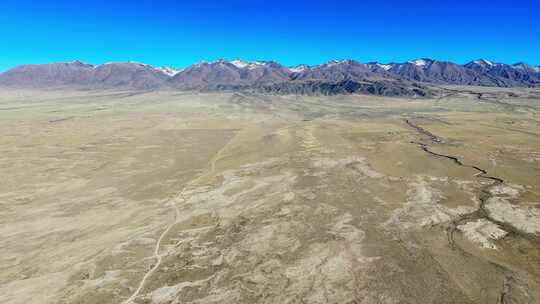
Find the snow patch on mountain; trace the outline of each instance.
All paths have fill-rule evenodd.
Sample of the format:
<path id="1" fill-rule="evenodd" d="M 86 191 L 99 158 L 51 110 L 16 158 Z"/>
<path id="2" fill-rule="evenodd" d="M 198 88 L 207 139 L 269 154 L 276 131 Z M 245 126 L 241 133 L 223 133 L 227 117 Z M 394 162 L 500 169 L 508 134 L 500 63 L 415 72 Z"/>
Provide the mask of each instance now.
<path id="1" fill-rule="evenodd" d="M 321 66 L 331 67 L 343 64 L 351 63 L 354 61 L 350 60 L 331 60 Z"/>
<path id="2" fill-rule="evenodd" d="M 250 63 L 242 60 L 232 60 L 234 61 L 230 61 L 230 63 L 239 68 L 244 68 L 250 65 Z"/>
<path id="3" fill-rule="evenodd" d="M 495 65 L 494 63 L 488 60 L 484 59 L 480 59 L 472 61 L 476 64 L 483 66 L 490 66 L 490 67 Z"/>
<path id="4" fill-rule="evenodd" d="M 309 67 L 309 66 L 302 64 L 291 68 L 289 68 L 289 71 L 293 73 L 299 73 L 304 71 L 310 68 Z"/>
<path id="5" fill-rule="evenodd" d="M 390 64 L 383 64 L 377 63 L 376 65 L 381 68 L 387 71 L 391 69 L 392 67 L 392 65 Z"/>
<path id="6" fill-rule="evenodd" d="M 171 77 L 172 77 L 179 73 L 182 70 L 178 70 L 171 67 L 157 67 L 156 70 L 165 74 Z"/>
<path id="7" fill-rule="evenodd" d="M 238 68 L 242 69 L 244 68 L 253 69 L 265 66 L 268 64 L 266 62 L 258 61 L 245 61 L 237 59 L 238 60 L 233 60 L 228 62 L 230 63 Z"/>
<path id="8" fill-rule="evenodd" d="M 428 65 L 428 61 L 424 59 L 418 59 L 414 60 L 408 62 L 410 63 L 420 67 L 424 67 L 424 66 Z"/>

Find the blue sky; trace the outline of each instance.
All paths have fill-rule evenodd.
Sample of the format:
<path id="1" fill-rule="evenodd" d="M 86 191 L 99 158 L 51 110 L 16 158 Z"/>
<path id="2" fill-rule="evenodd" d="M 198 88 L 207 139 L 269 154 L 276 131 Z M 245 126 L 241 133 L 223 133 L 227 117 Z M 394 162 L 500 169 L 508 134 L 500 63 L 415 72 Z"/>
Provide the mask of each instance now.
<path id="1" fill-rule="evenodd" d="M 134 60 L 158 66 L 167 65 L 182 67 L 198 62 L 218 59 L 275 60 L 287 65 L 302 63 L 315 64 L 334 59 L 355 59 L 361 61 L 399 62 L 424 57 L 463 63 L 480 57 L 500 62 L 513 63 L 521 61 L 540 66 L 540 1 L 473 1 L 383 1 L 281 1 L 158 1 L 113 1 L 51 1 L 1 0 L 0 5 L 0 71 L 25 63 L 41 63 L 76 60 L 97 64 L 105 62 Z"/>

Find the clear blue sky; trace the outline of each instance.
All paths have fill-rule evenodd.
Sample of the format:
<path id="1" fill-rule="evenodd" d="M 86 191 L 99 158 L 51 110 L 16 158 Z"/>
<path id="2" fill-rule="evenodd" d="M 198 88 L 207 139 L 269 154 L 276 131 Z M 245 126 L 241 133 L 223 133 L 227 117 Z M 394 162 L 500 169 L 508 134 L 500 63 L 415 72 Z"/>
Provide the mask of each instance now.
<path id="1" fill-rule="evenodd" d="M 253 1 L 154 1 L 140 0 L 76 1 L 0 0 L 0 71 L 25 63 L 41 63 L 76 60 L 97 64 L 109 61 L 135 60 L 158 66 L 167 65 L 182 67 L 204 60 L 243 58 L 247 60 L 275 60 L 287 65 L 302 63 L 315 64 L 329 60 L 349 58 L 361 61 L 399 62 L 421 57 L 428 57 L 462 63 L 481 57 L 496 61 L 511 63 L 521 61 L 540 66 L 540 1 L 461 0 L 447 1 L 386 1 L 382 0 L 354 1 L 268 1 L 264 3 Z"/>

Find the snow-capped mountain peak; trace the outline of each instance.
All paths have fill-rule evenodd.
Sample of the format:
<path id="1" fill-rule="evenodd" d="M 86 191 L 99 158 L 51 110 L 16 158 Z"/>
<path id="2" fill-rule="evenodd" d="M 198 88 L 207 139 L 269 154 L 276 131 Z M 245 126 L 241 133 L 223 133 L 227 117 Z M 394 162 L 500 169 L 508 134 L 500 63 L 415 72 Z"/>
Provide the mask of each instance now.
<path id="1" fill-rule="evenodd" d="M 250 63 L 242 60 L 237 59 L 235 60 L 230 61 L 230 63 L 239 68 L 244 68 L 248 66 L 249 66 Z"/>
<path id="2" fill-rule="evenodd" d="M 480 59 L 472 61 L 476 64 L 480 65 L 481 66 L 488 66 L 490 67 L 495 65 L 494 63 L 488 60 L 484 59 Z"/>
<path id="3" fill-rule="evenodd" d="M 304 71 L 310 68 L 309 67 L 309 66 L 304 64 L 300 64 L 300 65 L 295 66 L 291 68 L 289 68 L 289 71 L 295 73 L 299 73 Z"/>
<path id="4" fill-rule="evenodd" d="M 172 77 L 179 73 L 181 71 L 171 67 L 157 67 L 156 70 L 165 74 L 171 77 Z"/>
<path id="5" fill-rule="evenodd" d="M 409 63 L 413 64 L 420 67 L 424 67 L 428 65 L 429 64 L 431 60 L 421 58 L 423 59 L 417 59 L 409 61 Z"/>
<path id="6" fill-rule="evenodd" d="M 401 80 L 454 84 L 506 86 L 527 86 L 540 84 L 540 66 L 532 66 L 522 62 L 512 64 L 496 63 L 483 59 L 479 59 L 463 64 L 457 64 L 445 61 L 437 61 L 423 57 L 411 61 L 399 63 L 386 63 L 370 62 L 366 64 L 351 60 L 335 60 L 313 66 L 303 64 L 290 67 L 286 67 L 274 61 L 260 61 L 230 60 L 222 59 L 209 62 L 200 62 L 181 70 L 165 66 L 158 67 L 133 61 L 111 62 L 96 65 L 86 64 L 78 61 L 53 63 L 40 65 L 22 65 L 0 74 L 0 85 L 27 86 L 74 85 L 79 86 L 83 85 L 100 84 L 111 86 L 145 88 L 171 87 L 186 88 L 222 86 L 240 86 L 282 83 L 298 84 L 302 81 L 321 81 L 332 82 L 344 80 L 361 81 L 368 79 L 378 79 Z"/>
<path id="7" fill-rule="evenodd" d="M 392 66 L 391 64 L 384 64 L 376 63 L 376 65 L 384 70 L 388 71 L 389 70 L 393 67 Z"/>
<path id="8" fill-rule="evenodd" d="M 268 63 L 261 61 L 245 61 L 238 59 L 234 60 L 228 62 L 238 68 L 242 69 L 244 68 L 253 69 L 264 66 Z"/>

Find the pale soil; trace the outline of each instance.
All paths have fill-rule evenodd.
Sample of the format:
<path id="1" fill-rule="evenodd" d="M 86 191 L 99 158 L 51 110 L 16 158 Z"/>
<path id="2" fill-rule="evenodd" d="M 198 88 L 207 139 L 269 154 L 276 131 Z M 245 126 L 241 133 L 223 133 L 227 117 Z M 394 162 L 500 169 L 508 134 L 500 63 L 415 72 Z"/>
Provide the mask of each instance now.
<path id="1" fill-rule="evenodd" d="M 540 101 L 530 89 L 510 90 L 518 97 L 509 97 L 505 90 L 464 87 L 463 92 L 438 100 L 419 100 L 365 96 L 301 97 L 213 93 L 1 90 L 0 100 L 0 303 L 391 303 L 536 303 L 540 296 L 540 119 Z M 439 144 L 406 123 L 406 119 L 441 139 Z M 420 149 L 425 144 L 431 152 L 458 158 L 463 165 Z M 492 101 L 478 100 L 473 90 L 483 91 Z M 477 166 L 502 183 L 486 178 L 473 166 Z"/>

